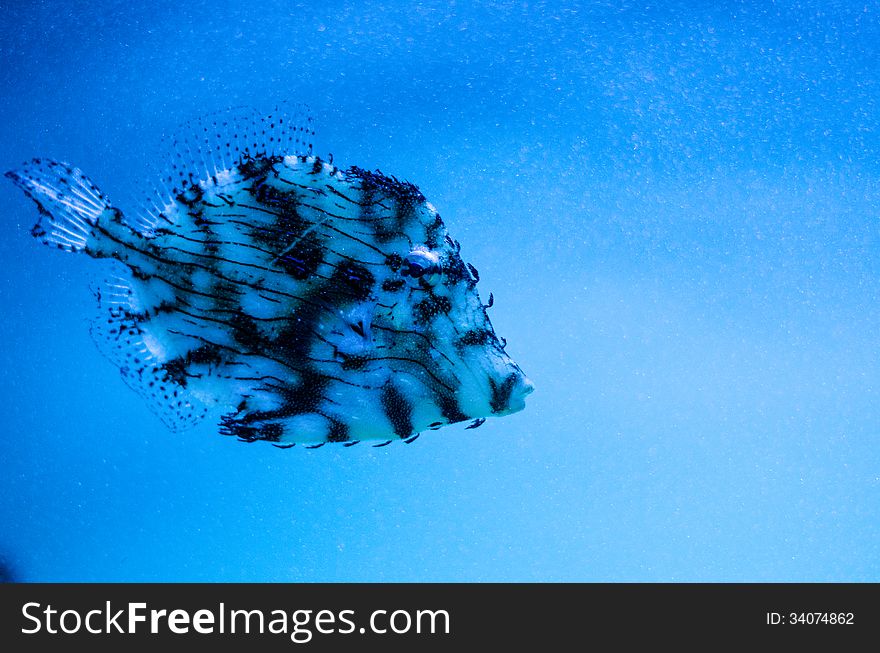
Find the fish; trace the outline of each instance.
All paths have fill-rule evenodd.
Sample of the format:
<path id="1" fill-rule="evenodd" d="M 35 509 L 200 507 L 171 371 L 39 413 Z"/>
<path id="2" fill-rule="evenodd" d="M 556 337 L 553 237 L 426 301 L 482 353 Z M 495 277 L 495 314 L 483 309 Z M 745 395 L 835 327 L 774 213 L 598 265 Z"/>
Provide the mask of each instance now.
<path id="1" fill-rule="evenodd" d="M 267 442 L 282 448 L 373 441 L 380 447 L 396 441 L 412 442 L 421 432 L 471 420 L 472 426 L 522 410 L 534 386 L 497 337 L 486 310 L 477 290 L 477 268 L 462 260 L 460 243 L 451 237 L 440 214 L 413 183 L 357 166 L 342 168 L 313 152 L 314 125 L 308 110 L 277 107 L 268 113 L 248 111 L 200 117 L 188 125 L 189 131 L 170 139 L 171 162 L 148 200 L 130 214 L 118 209 L 79 168 L 53 159 L 36 158 L 5 175 L 35 202 L 40 216 L 31 233 L 41 243 L 67 253 L 83 254 L 115 266 L 94 292 L 99 309 L 90 331 L 98 348 L 171 431 L 183 431 L 214 415 L 219 433 L 246 442 Z"/>

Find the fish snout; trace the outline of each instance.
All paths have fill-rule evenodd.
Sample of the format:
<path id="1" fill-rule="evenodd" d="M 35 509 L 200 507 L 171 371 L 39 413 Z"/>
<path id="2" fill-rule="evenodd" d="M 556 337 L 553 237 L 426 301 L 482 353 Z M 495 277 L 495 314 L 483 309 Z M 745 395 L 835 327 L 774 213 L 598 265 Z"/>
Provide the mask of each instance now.
<path id="1" fill-rule="evenodd" d="M 519 368 L 505 377 L 502 382 L 490 381 L 491 397 L 490 403 L 493 414 L 501 416 L 511 414 L 523 410 L 525 406 L 525 398 L 534 391 L 534 385 Z"/>
<path id="2" fill-rule="evenodd" d="M 528 377 L 521 373 L 519 373 L 513 387 L 508 404 L 509 413 L 517 412 L 525 408 L 525 398 L 532 393 L 535 388 L 534 384 Z"/>

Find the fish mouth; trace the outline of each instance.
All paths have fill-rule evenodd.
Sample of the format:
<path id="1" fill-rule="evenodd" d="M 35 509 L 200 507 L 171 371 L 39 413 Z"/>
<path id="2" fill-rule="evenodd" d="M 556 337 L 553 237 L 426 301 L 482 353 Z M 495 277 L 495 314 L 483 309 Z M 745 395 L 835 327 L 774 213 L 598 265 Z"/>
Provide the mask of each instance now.
<path id="1" fill-rule="evenodd" d="M 500 384 L 489 381 L 492 393 L 491 405 L 493 414 L 501 416 L 519 412 L 525 408 L 525 398 L 534 391 L 535 387 L 531 380 L 522 373 L 512 373 Z"/>
<path id="2" fill-rule="evenodd" d="M 510 399 L 508 403 L 508 409 L 507 414 L 522 411 L 525 407 L 525 398 L 532 393 L 535 388 L 534 384 L 527 376 L 520 375 L 511 393 Z"/>

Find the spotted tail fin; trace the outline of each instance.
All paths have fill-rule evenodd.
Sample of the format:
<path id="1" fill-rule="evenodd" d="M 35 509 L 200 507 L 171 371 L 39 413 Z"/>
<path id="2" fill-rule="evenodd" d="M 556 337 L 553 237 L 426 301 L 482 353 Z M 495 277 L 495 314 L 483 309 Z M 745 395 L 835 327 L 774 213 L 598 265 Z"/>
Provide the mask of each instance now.
<path id="1" fill-rule="evenodd" d="M 34 159 L 24 165 L 21 169 L 7 172 L 6 177 L 10 178 L 26 195 L 36 203 L 41 217 L 31 230 L 32 235 L 45 244 L 67 251 L 75 252 L 84 251 L 94 236 L 93 229 L 102 213 L 113 208 L 92 182 L 79 170 L 67 164 L 48 159 Z"/>

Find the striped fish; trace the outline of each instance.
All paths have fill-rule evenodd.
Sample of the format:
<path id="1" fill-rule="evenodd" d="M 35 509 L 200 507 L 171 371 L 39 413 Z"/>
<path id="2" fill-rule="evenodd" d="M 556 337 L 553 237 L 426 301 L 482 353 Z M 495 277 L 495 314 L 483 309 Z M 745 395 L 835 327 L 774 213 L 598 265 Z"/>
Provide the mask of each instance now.
<path id="1" fill-rule="evenodd" d="M 438 212 L 413 184 L 354 166 L 343 170 L 313 154 L 311 119 L 293 120 L 277 111 L 267 116 L 244 114 L 201 119 L 192 125 L 192 137 L 173 141 L 174 161 L 154 199 L 129 219 L 75 166 L 39 158 L 6 175 L 36 203 L 41 217 L 31 232 L 40 242 L 58 249 L 116 262 L 119 271 L 96 291 L 100 311 L 91 331 L 98 348 L 119 367 L 123 379 L 173 431 L 189 428 L 210 414 L 218 415 L 220 432 L 248 442 L 265 441 L 284 448 L 299 443 L 314 447 L 329 443 L 412 441 L 422 431 L 469 420 L 473 428 L 489 417 L 520 411 L 533 387 L 497 337 L 477 292 L 477 269 L 463 261 Z"/>

